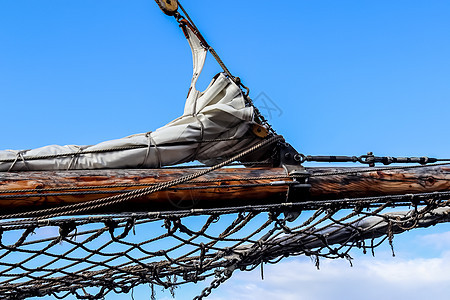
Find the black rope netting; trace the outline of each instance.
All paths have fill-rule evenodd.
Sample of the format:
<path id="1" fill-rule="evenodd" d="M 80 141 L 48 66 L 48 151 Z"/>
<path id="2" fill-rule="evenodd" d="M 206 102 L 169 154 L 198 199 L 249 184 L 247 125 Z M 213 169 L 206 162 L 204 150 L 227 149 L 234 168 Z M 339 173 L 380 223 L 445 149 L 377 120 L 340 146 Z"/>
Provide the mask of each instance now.
<path id="1" fill-rule="evenodd" d="M 173 292 L 175 288 L 186 283 L 198 282 L 213 277 L 213 284 L 202 292 L 198 299 L 205 297 L 236 270 L 251 270 L 263 263 L 275 263 L 287 256 L 306 255 L 315 258 L 317 265 L 319 258 L 344 258 L 351 260 L 349 251 L 356 247 L 366 251 L 374 248 L 387 239 L 392 244 L 393 235 L 416 227 L 425 227 L 449 220 L 450 206 L 447 192 L 408 196 L 387 196 L 375 198 L 346 199 L 329 201 L 290 203 L 226 208 L 142 213 L 126 213 L 85 217 L 64 217 L 36 220 L 5 220 L 0 223 L 0 298 L 5 299 L 21 299 L 32 297 L 50 295 L 58 297 L 73 295 L 81 299 L 99 299 L 110 293 L 127 293 L 133 288 L 142 284 L 160 286 Z M 409 205 L 411 209 L 401 212 L 393 207 L 400 205 Z"/>

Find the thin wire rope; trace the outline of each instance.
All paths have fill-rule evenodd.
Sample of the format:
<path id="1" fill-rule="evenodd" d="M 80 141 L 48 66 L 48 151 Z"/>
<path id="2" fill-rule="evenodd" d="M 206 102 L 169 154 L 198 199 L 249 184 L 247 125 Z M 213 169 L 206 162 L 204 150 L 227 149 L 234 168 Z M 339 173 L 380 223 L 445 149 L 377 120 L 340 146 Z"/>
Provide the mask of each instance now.
<path id="1" fill-rule="evenodd" d="M 311 177 L 315 177 L 332 176 L 337 175 L 354 174 L 371 172 L 384 171 L 394 170 L 407 169 L 412 169 L 430 167 L 439 166 L 450 165 L 450 161 L 445 163 L 438 163 L 426 165 L 403 166 L 399 166 L 387 167 L 377 168 L 373 167 L 359 170 L 355 168 L 351 170 L 341 171 L 330 172 L 318 173 L 313 173 L 309 176 Z"/>
<path id="2" fill-rule="evenodd" d="M 178 1 L 178 5 L 181 9 L 187 19 L 200 36 L 202 36 L 202 40 L 206 43 L 208 44 L 204 45 L 210 52 L 228 76 L 234 81 L 236 81 L 236 79 L 231 73 L 222 60 L 217 53 L 206 41 L 203 37 L 193 21 L 190 17 L 186 10 L 183 7 L 180 2 L 181 1 Z"/>

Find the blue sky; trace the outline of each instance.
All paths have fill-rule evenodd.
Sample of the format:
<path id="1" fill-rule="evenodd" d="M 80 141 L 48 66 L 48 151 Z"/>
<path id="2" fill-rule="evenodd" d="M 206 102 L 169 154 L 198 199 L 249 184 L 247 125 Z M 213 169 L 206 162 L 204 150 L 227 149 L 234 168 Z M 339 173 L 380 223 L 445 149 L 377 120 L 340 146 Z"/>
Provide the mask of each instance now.
<path id="1" fill-rule="evenodd" d="M 368 151 L 381 155 L 421 155 L 449 157 L 448 120 L 450 87 L 450 2 L 435 0 L 426 1 L 410 0 L 385 1 L 343 0 L 292 1 L 287 6 L 275 1 L 202 1 L 184 0 L 183 4 L 210 43 L 221 56 L 233 74 L 242 77 L 257 105 L 264 106 L 264 99 L 273 111 L 264 109 L 275 129 L 303 154 L 361 155 Z M 191 55 L 183 35 L 173 19 L 162 14 L 153 1 L 85 0 L 2 0 L 0 4 L 0 102 L 2 106 L 0 149 L 26 149 L 52 144 L 92 144 L 158 128 L 181 114 L 192 71 Z M 325 289 L 310 282 L 329 284 L 326 290 L 338 298 L 355 299 L 366 293 L 369 286 L 414 299 L 423 299 L 415 277 L 428 276 L 431 295 L 438 297 L 449 290 L 450 277 L 445 275 L 449 262 L 447 225 L 401 235 L 397 241 L 397 257 L 391 259 L 386 248 L 374 259 L 356 254 L 355 267 L 351 269 L 343 262 L 327 262 L 320 271 L 314 271 L 314 265 L 301 258 L 287 260 L 283 264 L 269 268 L 265 281 L 259 281 L 257 273 L 239 274 L 213 295 L 212 300 L 230 297 L 239 291 L 249 299 L 279 290 L 279 299 L 328 299 Z M 210 58 L 197 87 L 204 88 L 221 68 Z M 288 275 L 294 286 L 312 294 L 289 290 L 277 277 L 294 268 L 301 268 L 304 272 Z M 392 277 L 383 277 L 380 270 L 390 270 Z M 435 266 L 436 272 L 427 273 L 428 265 Z M 191 296 L 191 288 L 179 299 Z"/>

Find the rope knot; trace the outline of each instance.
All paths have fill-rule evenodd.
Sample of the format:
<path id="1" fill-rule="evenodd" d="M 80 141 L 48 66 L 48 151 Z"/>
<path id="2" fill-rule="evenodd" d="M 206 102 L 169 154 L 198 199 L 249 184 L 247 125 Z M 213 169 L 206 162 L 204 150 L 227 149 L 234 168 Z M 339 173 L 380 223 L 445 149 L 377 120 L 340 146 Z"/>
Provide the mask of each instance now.
<path id="1" fill-rule="evenodd" d="M 59 234 L 61 239 L 65 238 L 66 237 L 73 231 L 77 229 L 77 225 L 76 222 L 71 220 L 72 221 L 65 222 L 59 226 Z"/>

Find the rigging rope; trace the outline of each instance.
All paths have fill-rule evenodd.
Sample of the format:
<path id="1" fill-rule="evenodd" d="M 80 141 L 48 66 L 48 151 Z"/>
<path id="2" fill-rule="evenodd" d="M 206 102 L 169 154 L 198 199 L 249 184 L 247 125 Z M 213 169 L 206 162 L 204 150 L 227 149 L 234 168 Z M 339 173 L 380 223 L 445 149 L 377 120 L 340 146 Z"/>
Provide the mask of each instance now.
<path id="1" fill-rule="evenodd" d="M 191 180 L 223 167 L 263 147 L 282 140 L 282 136 L 274 136 L 261 141 L 255 145 L 225 161 L 217 164 L 211 167 L 186 176 L 166 182 L 162 182 L 145 188 L 129 191 L 121 195 L 117 195 L 85 202 L 46 209 L 37 210 L 30 212 L 17 213 L 0 216 L 0 219 L 17 218 L 28 218 L 32 217 L 45 218 L 50 218 L 68 214 L 79 214 L 84 213 L 103 207 L 114 205 L 150 194 Z"/>
<path id="2" fill-rule="evenodd" d="M 16 162 L 19 159 L 24 161 L 31 160 L 35 160 L 48 159 L 69 156 L 77 156 L 87 154 L 94 154 L 121 151 L 138 149 L 147 148 L 153 148 L 170 146 L 187 145 L 191 144 L 210 143 L 221 142 L 226 141 L 241 140 L 236 138 L 219 138 L 215 139 L 211 139 L 198 141 L 188 141 L 180 142 L 164 143 L 157 145 L 152 144 L 144 145 L 133 145 L 121 147 L 108 148 L 104 149 L 90 150 L 80 150 L 76 152 L 71 152 L 54 154 L 35 156 L 25 156 L 23 153 L 27 151 L 21 151 L 18 153 L 16 158 L 8 159 L 0 159 L 0 163 Z"/>

